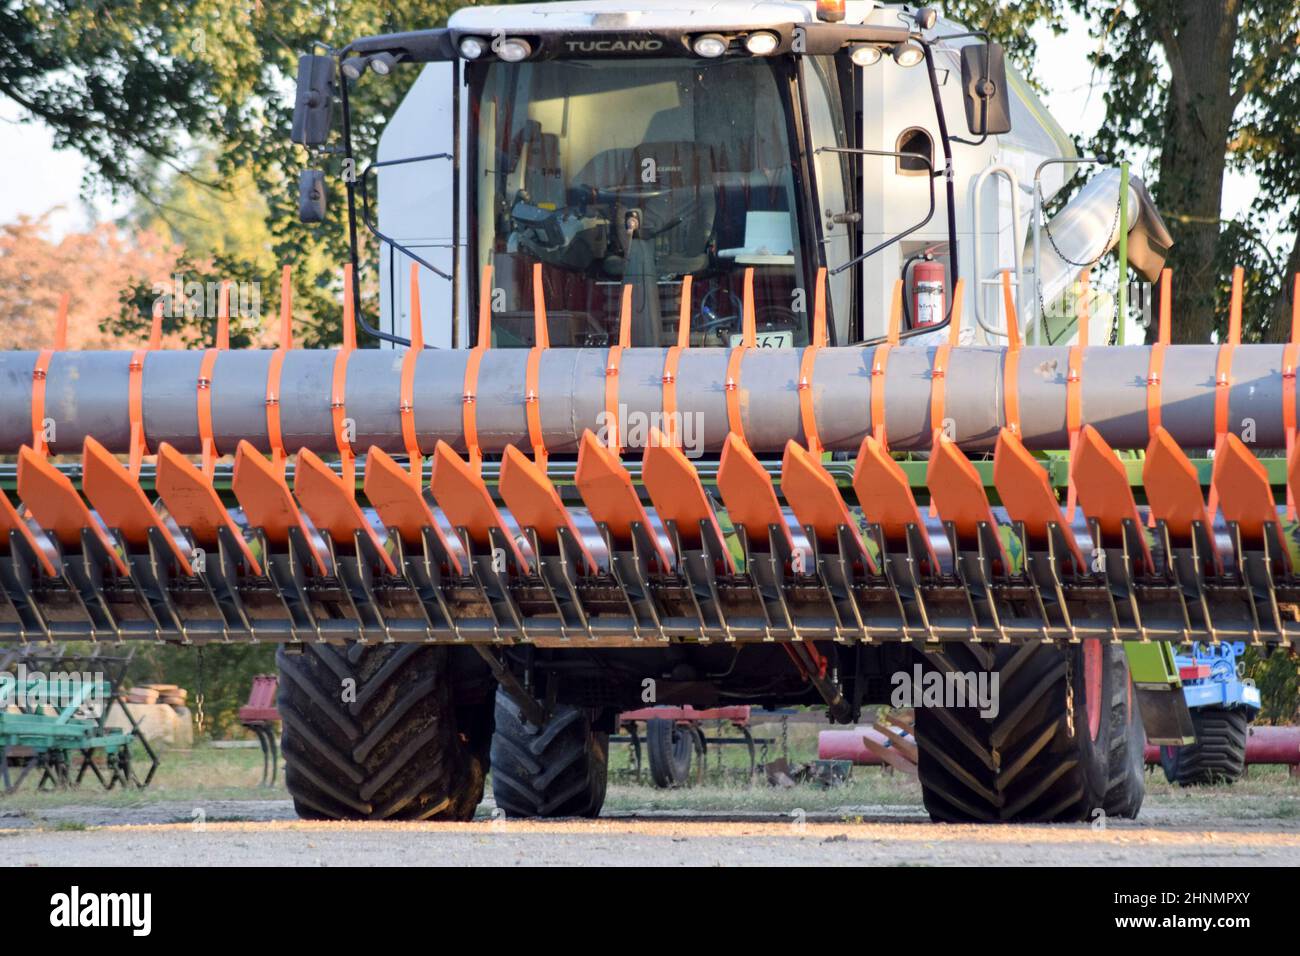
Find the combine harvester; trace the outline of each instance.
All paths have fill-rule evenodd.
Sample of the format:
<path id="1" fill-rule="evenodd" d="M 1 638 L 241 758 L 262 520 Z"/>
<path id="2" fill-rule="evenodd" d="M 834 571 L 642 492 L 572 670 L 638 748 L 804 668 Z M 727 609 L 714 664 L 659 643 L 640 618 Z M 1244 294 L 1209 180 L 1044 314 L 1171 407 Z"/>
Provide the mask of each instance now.
<path id="1" fill-rule="evenodd" d="M 1290 647 L 1300 583 L 1281 530 L 1286 491 L 1300 476 L 1271 451 L 1294 444 L 1296 345 L 1239 345 L 1241 284 L 1223 343 L 1170 346 L 1171 305 L 1164 280 L 1158 345 L 1091 346 L 1057 305 L 1089 264 L 1118 244 L 1121 265 L 1156 281 L 1170 241 L 1139 181 L 1104 169 L 1049 223 L 1040 212 L 1085 160 L 988 39 L 923 11 L 870 4 L 719 1 L 708 5 L 572 3 L 462 8 L 443 29 L 374 37 L 302 58 L 293 138 L 344 169 L 354 169 L 349 89 L 404 68 L 422 70 L 384 133 L 378 160 L 348 182 L 353 261 L 344 271 L 345 347 L 296 350 L 285 292 L 280 349 L 229 350 L 224 316 L 208 350 L 0 352 L 0 453 L 19 456 L 0 513 L 9 546 L 0 566 L 0 639 L 278 643 L 287 787 L 307 818 L 469 818 L 491 769 L 496 803 L 512 816 L 596 815 L 604 798 L 608 739 L 619 711 L 647 705 L 823 705 L 838 722 L 890 697 L 892 676 L 920 665 L 953 689 L 997 678 L 1000 710 L 988 718 L 954 698 L 918 710 L 919 772 L 928 809 L 937 820 L 1084 820 L 1095 810 L 1133 816 L 1142 800 L 1143 732 L 1158 745 L 1192 740 L 1172 649 L 1187 640 Z M 373 326 L 361 306 L 357 234 L 376 236 L 383 302 Z M 323 171 L 306 170 L 300 185 L 304 219 L 323 219 Z M 390 347 L 357 350 L 355 324 Z"/>

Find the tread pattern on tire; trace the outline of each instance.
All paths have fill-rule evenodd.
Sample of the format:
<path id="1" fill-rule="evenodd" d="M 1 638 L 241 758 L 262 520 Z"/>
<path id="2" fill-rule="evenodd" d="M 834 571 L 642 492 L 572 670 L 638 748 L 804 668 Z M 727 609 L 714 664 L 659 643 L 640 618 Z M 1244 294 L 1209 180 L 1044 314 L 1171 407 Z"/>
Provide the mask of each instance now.
<path id="1" fill-rule="evenodd" d="M 1110 726 L 1109 778 L 1103 808 L 1108 816 L 1132 819 L 1137 817 L 1145 795 L 1145 751 L 1146 739 L 1136 698 L 1133 694 L 1126 653 L 1120 651 L 1109 655 L 1104 665 L 1112 670 L 1110 712 Z"/>
<path id="2" fill-rule="evenodd" d="M 664 719 L 647 720 L 646 729 L 646 747 L 650 776 L 655 787 L 665 789 L 686 786 L 690 783 L 691 767 L 695 744 L 692 729 L 678 726 L 672 721 Z"/>
<path id="3" fill-rule="evenodd" d="M 1168 781 L 1184 786 L 1205 785 L 1236 782 L 1245 772 L 1245 755 L 1250 719 L 1246 711 L 1239 708 L 1204 707 L 1192 710 L 1192 718 L 1197 742 L 1177 749 L 1172 761 L 1163 761 Z"/>
<path id="4" fill-rule="evenodd" d="M 544 727 L 535 727 L 525 720 L 518 705 L 498 689 L 491 752 L 492 785 L 495 802 L 510 818 L 597 816 L 604 802 L 607 780 L 608 734 L 593 731 L 587 712 L 568 705 L 558 704 Z"/>
<path id="5" fill-rule="evenodd" d="M 414 645 L 353 645 L 310 644 L 299 655 L 276 651 L 280 675 L 278 705 L 282 720 L 282 749 L 286 765 L 285 781 L 300 816 L 307 819 L 416 820 L 469 820 L 482 797 L 485 771 L 458 730 L 446 672 L 446 649 Z"/>
<path id="6" fill-rule="evenodd" d="M 947 822 L 1080 821 L 1102 806 L 1107 784 L 1106 761 L 1110 725 L 1103 719 L 1096 744 L 1088 739 L 1079 651 L 1031 644 L 990 647 L 954 644 L 925 655 L 928 668 L 941 672 L 998 673 L 1000 709 L 995 717 L 981 718 L 978 707 L 918 707 L 916 724 L 919 749 L 918 771 L 927 810 L 934 820 Z M 1076 734 L 1068 734 L 1066 675 L 1073 672 Z M 1076 655 L 1075 666 L 1068 670 L 1066 653 Z"/>

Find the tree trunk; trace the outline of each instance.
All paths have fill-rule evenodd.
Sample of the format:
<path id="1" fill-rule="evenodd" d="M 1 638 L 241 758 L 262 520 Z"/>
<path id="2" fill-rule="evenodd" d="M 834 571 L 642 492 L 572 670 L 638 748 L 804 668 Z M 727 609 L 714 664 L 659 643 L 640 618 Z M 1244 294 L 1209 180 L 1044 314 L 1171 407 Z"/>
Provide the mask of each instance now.
<path id="1" fill-rule="evenodd" d="M 1169 263 L 1173 270 L 1173 342 L 1209 343 L 1216 324 L 1215 299 L 1217 280 L 1215 256 L 1220 230 L 1220 212 L 1225 166 L 1225 152 L 1236 102 L 1231 83 L 1231 64 L 1238 31 L 1240 0 L 1200 0 L 1194 3 L 1155 3 L 1147 13 L 1154 22 L 1171 71 L 1156 199 L 1174 240 Z"/>
<path id="2" fill-rule="evenodd" d="M 1295 238 L 1283 272 L 1281 286 L 1272 303 L 1268 324 L 1264 340 L 1268 342 L 1282 343 L 1290 341 L 1293 318 L 1293 311 L 1296 294 L 1295 277 L 1300 271 L 1300 229 L 1297 229 Z"/>

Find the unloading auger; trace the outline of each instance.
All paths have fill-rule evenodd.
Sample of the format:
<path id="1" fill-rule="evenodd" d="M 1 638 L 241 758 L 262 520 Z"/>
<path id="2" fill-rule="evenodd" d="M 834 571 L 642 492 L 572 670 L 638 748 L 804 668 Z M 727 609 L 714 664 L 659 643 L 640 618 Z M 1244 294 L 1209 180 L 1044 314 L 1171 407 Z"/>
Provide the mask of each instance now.
<path id="1" fill-rule="evenodd" d="M 627 646 L 651 641 L 1075 641 L 1087 637 L 1136 641 L 1234 640 L 1287 646 L 1299 632 L 1300 583 L 1282 527 L 1300 476 L 1300 462 L 1253 452 L 1294 447 L 1296 345 L 1239 345 L 1241 276 L 1236 276 L 1229 336 L 1220 346 L 1170 346 L 1167 296 L 1153 347 L 956 347 L 960 310 L 939 348 L 900 348 L 895 337 L 875 348 L 756 349 L 752 287 L 747 285 L 745 339 L 733 349 L 690 348 L 686 314 L 678 345 L 665 349 L 629 348 L 629 317 L 611 348 L 548 349 L 544 302 L 537 307 L 537 345 L 527 349 L 424 350 L 418 329 L 410 349 L 358 350 L 351 330 L 342 350 L 294 350 L 286 299 L 279 350 L 163 350 L 153 345 L 130 351 L 0 352 L 0 451 L 18 456 L 0 512 L 6 536 L 0 639 L 522 642 Z M 712 464 L 698 469 L 681 445 L 682 422 L 691 418 Z M 1182 444 L 1216 448 L 1212 462 L 1193 463 Z M 631 423 L 647 422 L 639 448 L 627 447 Z M 1202 488 L 1207 469 L 1210 501 L 1225 519 L 1217 531 Z M 826 341 L 819 293 L 813 341 Z M 1049 447 L 1069 447 L 1069 459 L 1036 457 Z M 51 460 L 81 450 L 80 467 Z M 1064 476 L 1069 490 L 1064 512 L 1056 494 Z M 1114 449 L 1145 449 L 1145 456 L 1121 458 Z M 492 341 L 485 309 L 479 342 Z M 224 308 L 216 341 L 229 339 Z"/>

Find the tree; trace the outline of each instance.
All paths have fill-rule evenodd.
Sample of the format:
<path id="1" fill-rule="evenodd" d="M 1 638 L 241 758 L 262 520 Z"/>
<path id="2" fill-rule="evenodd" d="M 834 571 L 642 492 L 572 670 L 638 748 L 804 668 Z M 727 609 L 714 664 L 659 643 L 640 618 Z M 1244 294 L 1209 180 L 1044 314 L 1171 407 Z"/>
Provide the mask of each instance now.
<path id="1" fill-rule="evenodd" d="M 1159 150 L 1152 192 L 1176 242 L 1169 262 L 1174 271 L 1174 341 L 1206 342 L 1225 326 L 1227 277 L 1235 260 L 1251 266 L 1254 279 L 1246 329 L 1254 337 L 1278 337 L 1278 298 L 1284 278 L 1259 250 L 1266 245 L 1261 224 L 1283 209 L 1293 230 L 1297 223 L 1296 200 L 1300 166 L 1294 111 L 1300 78 L 1295 55 L 1300 11 L 1292 0 L 1263 0 L 1247 5 L 1238 0 L 1130 0 L 1068 0 L 1073 8 L 1086 16 L 1100 44 L 1091 60 L 1108 78 L 1106 123 L 1092 147 L 1107 155 L 1127 145 Z M 1226 226 L 1221 220 L 1224 178 L 1229 167 L 1257 174 L 1263 187 L 1249 222 Z M 1289 271 L 1300 265 L 1300 254 L 1293 246 Z"/>
<path id="2" fill-rule="evenodd" d="M 48 218 L 26 219 L 0 227 L 0 339 L 7 348 L 35 349 L 51 345 L 61 297 L 65 291 L 71 295 L 68 313 L 68 347 L 73 348 L 122 348 L 121 341 L 100 331 L 100 319 L 117 311 L 121 290 L 136 281 L 165 283 L 174 272 L 180 251 L 167 237 L 154 230 L 127 232 L 112 224 L 101 224 L 85 233 L 71 233 L 56 241 L 49 236 Z M 140 342 L 147 334 L 147 321 L 136 333 L 135 340 Z"/>
<path id="3" fill-rule="evenodd" d="M 304 315 L 301 340 L 308 346 L 337 342 L 341 312 L 340 267 L 346 256 L 340 163 L 331 168 L 329 220 L 314 229 L 297 223 L 296 178 L 306 154 L 289 142 L 296 58 L 317 42 L 340 46 L 360 36 L 437 26 L 452 5 L 378 0 L 232 5 L 226 0 L 193 0 L 182 5 L 162 0 L 12 0 L 0 6 L 0 92 L 54 130 L 56 146 L 78 149 L 92 165 L 87 191 L 101 187 L 140 194 L 164 215 L 178 176 L 216 197 L 228 197 L 246 176 L 265 199 L 270 261 L 295 265 L 295 300 Z M 383 123 L 417 74 L 403 69 L 384 82 L 362 82 L 356 90 L 354 133 L 361 156 L 369 155 Z M 215 263 L 259 273 L 266 288 L 278 289 L 278 279 L 245 253 L 211 251 Z M 114 331 L 132 331 L 145 318 L 135 314 L 108 324 Z M 207 148 L 216 150 L 211 168 L 196 172 L 195 165 Z M 225 277 L 206 272 L 193 278 L 204 283 Z M 196 325 L 184 333 L 197 339 L 203 331 Z M 206 253 L 191 256 L 194 264 L 208 258 Z"/>

